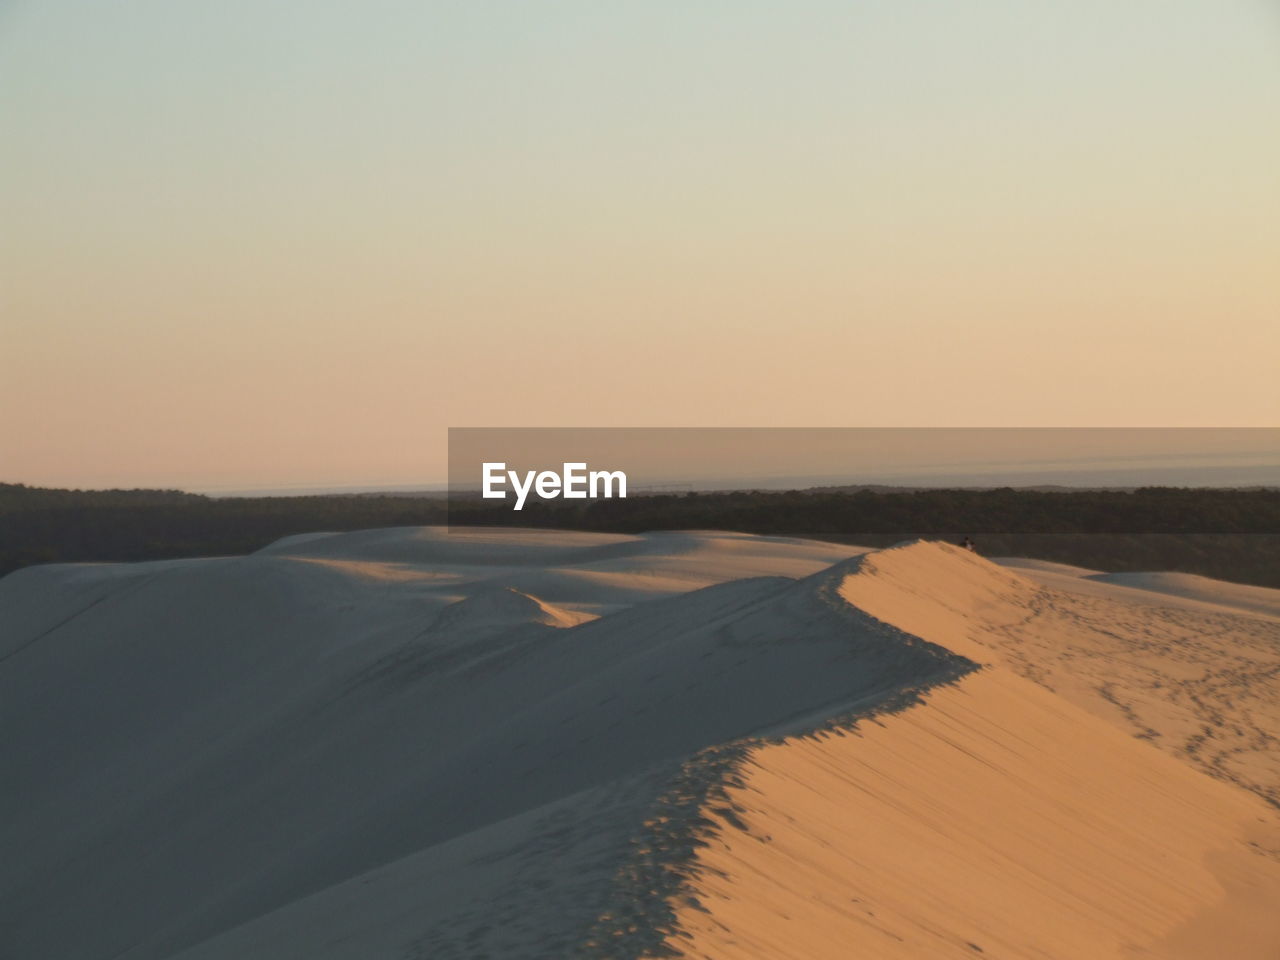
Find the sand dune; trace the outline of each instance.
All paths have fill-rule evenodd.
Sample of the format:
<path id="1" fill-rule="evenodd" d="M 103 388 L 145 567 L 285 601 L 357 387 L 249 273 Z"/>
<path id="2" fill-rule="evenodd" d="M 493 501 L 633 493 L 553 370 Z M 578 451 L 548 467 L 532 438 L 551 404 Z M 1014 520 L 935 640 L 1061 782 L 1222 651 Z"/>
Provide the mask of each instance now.
<path id="1" fill-rule="evenodd" d="M 1280 619 L 1280 590 L 1221 581 L 1193 574 L 1177 573 L 1104 573 L 1063 564 L 1019 558 L 993 558 L 993 562 L 1018 572 L 1034 582 L 1067 593 L 1111 599 L 1130 603 L 1141 607 L 1155 605 L 1203 612 L 1232 613 Z"/>
<path id="2" fill-rule="evenodd" d="M 1115 585 L 1153 591 L 1235 609 L 1253 611 L 1280 618 L 1280 591 L 1269 588 L 1229 583 L 1193 574 L 1181 573 L 1114 573 L 1092 575 L 1091 579 Z"/>
<path id="3" fill-rule="evenodd" d="M 1098 575 L 1099 571 L 1068 564 L 1031 558 L 1013 557 L 992 557 L 991 561 L 999 565 L 1036 574 L 1045 574 L 1076 578 Z"/>
<path id="4" fill-rule="evenodd" d="M 854 732 L 760 747 L 750 754 L 742 784 L 727 793 L 733 813 L 699 853 L 694 882 L 700 906 L 681 909 L 672 943 L 690 957 L 724 958 L 967 957 L 1107 958 L 1196 956 L 1273 957 L 1280 948 L 1280 928 L 1266 912 L 1254 918 L 1272 928 L 1251 929 L 1226 909 L 1215 915 L 1224 893 L 1243 874 L 1249 878 L 1259 905 L 1280 903 L 1280 862 L 1252 854 L 1249 841 L 1280 845 L 1280 823 L 1262 804 L 1147 748 L 1023 679 L 989 669 L 929 695 L 925 705 L 857 725 Z M 1213 949 L 1198 954 L 1189 946 L 1189 933 L 1198 923 Z"/>
<path id="5" fill-rule="evenodd" d="M 0 580 L 0 758 L 11 784 L 0 796 L 0 953 L 17 958 L 434 958 L 903 956 L 1120 957 L 1273 956 L 1268 906 L 1280 888 L 1274 801 L 1280 785 L 1274 742 L 1280 623 L 1258 608 L 1269 599 L 1198 584 L 1199 595 L 1172 597 L 1079 574 L 1085 592 L 1068 592 L 1034 578 L 1065 572 L 1002 567 L 942 544 L 918 544 L 882 551 L 710 531 L 634 536 L 407 529 L 291 537 L 249 557 L 147 564 L 32 567 Z"/>
<path id="6" fill-rule="evenodd" d="M 1035 681 L 1068 700 L 1216 776 L 1236 783 L 1280 807 L 1280 620 L 1261 613 L 1274 590 L 1223 583 L 1221 593 L 1209 593 L 1215 581 L 1194 577 L 1201 596 L 1212 595 L 1213 602 L 1187 596 L 1168 596 L 1085 578 L 1079 588 L 1054 577 L 1050 586 L 1007 571 L 948 545 L 930 545 L 927 551 L 914 546 L 869 554 L 858 575 L 847 580 L 841 592 L 851 603 L 886 622 L 934 640 L 979 662 L 1000 664 Z M 1180 584 L 1182 575 L 1167 575 Z"/>

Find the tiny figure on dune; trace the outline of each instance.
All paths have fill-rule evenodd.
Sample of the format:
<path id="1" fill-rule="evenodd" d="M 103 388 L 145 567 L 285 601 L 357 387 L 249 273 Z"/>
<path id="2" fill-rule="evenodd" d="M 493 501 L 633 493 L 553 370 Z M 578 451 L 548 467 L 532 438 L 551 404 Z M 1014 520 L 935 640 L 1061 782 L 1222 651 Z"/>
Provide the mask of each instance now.
<path id="1" fill-rule="evenodd" d="M 966 536 L 960 543 L 959 546 L 971 552 L 976 552 L 976 546 L 974 542 L 970 537 Z"/>

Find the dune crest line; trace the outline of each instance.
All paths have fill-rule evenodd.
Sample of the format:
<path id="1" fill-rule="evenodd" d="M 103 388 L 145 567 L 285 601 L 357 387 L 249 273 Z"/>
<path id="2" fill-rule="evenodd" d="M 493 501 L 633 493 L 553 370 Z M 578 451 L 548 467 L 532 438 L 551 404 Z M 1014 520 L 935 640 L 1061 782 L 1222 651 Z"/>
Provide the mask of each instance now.
<path id="1" fill-rule="evenodd" d="M 0 756 L 12 787 L 0 795 L 0 925 L 10 954 L 22 960 L 327 960 L 699 956 L 844 957 L 852 950 L 910 949 L 925 957 L 995 945 L 1008 955 L 1138 956 L 1158 942 L 1204 942 L 1228 915 L 1246 930 L 1270 895 L 1271 810 L 1258 798 L 1277 787 L 1270 740 L 1280 622 L 1266 614 L 1271 598 L 1197 583 L 1195 597 L 1114 585 L 1054 567 L 1010 569 L 945 544 L 918 542 L 882 550 L 716 531 L 599 535 L 522 530 L 402 528 L 289 538 L 245 558 L 30 567 L 0 580 L 0 651 L 21 650 L 0 665 Z M 1015 915 L 964 906 L 963 887 L 1021 907 Z M 1072 904 L 1088 913 L 1079 939 L 1056 937 Z M 1175 864 L 1159 874 L 1122 866 L 1158 860 Z"/>

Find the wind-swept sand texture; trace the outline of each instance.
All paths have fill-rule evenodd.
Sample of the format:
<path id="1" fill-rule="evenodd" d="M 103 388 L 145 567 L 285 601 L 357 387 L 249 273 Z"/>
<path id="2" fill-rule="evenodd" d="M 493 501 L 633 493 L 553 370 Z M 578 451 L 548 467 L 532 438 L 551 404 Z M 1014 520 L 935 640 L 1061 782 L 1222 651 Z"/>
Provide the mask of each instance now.
<path id="1" fill-rule="evenodd" d="M 1280 822 L 1256 799 L 1199 775 L 1018 677 L 989 669 L 929 694 L 925 705 L 858 725 L 855 733 L 794 740 L 753 750 L 740 787 L 729 790 L 725 803 L 733 813 L 697 857 L 697 907 L 682 908 L 671 944 L 691 957 L 805 959 L 859 956 L 912 959 L 974 956 L 1062 958 L 1189 957 L 1267 958 L 1280 955 L 1280 931 L 1273 908 L 1280 903 Z M 1236 915 L 1222 903 L 1233 893 L 1253 902 Z M 1248 844 L 1266 844 L 1270 860 Z M 1196 929 L 1204 945 L 1192 946 Z"/>
<path id="2" fill-rule="evenodd" d="M 1238 610 L 1252 611 L 1280 618 L 1280 591 L 1262 587 L 1228 583 L 1193 574 L 1181 573 L 1113 573 L 1109 574 L 1094 574 L 1090 578 L 1113 585 L 1153 591 L 1167 595 L 1186 598 Z"/>
<path id="3" fill-rule="evenodd" d="M 1171 598 L 1127 586 L 1142 575 L 1116 575 L 1125 584 L 1105 587 L 1096 576 L 1073 582 L 1050 576 L 1046 587 L 1027 576 L 1002 571 L 976 556 L 947 545 L 897 547 L 868 556 L 842 588 L 842 596 L 871 615 L 983 663 L 999 663 L 1214 776 L 1235 783 L 1280 806 L 1280 619 L 1264 612 L 1280 591 L 1222 583 L 1194 576 L 1198 598 L 1181 589 Z M 1184 584 L 1182 575 L 1166 575 L 1165 583 Z M 1146 582 L 1163 582 L 1149 574 Z"/>
<path id="4" fill-rule="evenodd" d="M 0 580 L 0 851 L 0 956 L 68 960 L 395 958 L 736 957 L 1273 957 L 1277 885 L 1274 739 L 1279 621 L 1227 589 L 1206 600 L 1106 584 L 1082 570 L 1083 594 L 1035 581 L 1064 571 L 1009 570 L 945 545 L 918 544 L 882 551 L 707 531 L 617 537 L 566 533 L 402 529 L 288 538 L 250 557 L 162 563 L 33 567 Z"/>

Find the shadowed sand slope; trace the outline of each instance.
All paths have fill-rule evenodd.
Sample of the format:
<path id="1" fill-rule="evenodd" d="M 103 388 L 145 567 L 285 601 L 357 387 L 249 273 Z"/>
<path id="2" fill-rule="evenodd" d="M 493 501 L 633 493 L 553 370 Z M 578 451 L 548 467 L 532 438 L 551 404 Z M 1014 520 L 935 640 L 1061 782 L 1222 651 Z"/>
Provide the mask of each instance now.
<path id="1" fill-rule="evenodd" d="M 1232 957 L 1269 956 L 1267 907 L 1277 890 L 1270 794 L 1277 620 L 1213 603 L 1083 579 L 1089 593 L 1064 592 L 945 545 L 920 543 L 882 551 L 718 532 L 609 536 L 539 532 L 400 529 L 291 538 L 249 557 L 151 564 L 32 567 L 0 580 L 0 760 L 9 782 L 0 797 L 0 955 L 18 960 L 315 960 L 532 958 L 955 956 L 1054 957 L 1207 956 L 1230 920 Z"/>
<path id="2" fill-rule="evenodd" d="M 369 576 L 344 564 L 393 562 L 347 554 L 337 568 L 273 551 L 243 559 L 152 566 L 87 588 L 93 567 L 26 570 L 2 582 L 5 617 L 28 632 L 0 668 L 0 755 L 12 779 L 0 800 L 0 924 L 13 957 L 159 958 L 415 855 L 399 868 L 451 889 L 448 897 L 431 887 L 408 918 L 401 943 L 429 942 L 433 951 L 498 950 L 511 931 L 470 917 L 502 892 L 510 866 L 462 871 L 457 857 L 493 860 L 512 846 L 554 851 L 557 809 L 575 823 L 588 819 L 579 802 L 615 826 L 615 844 L 624 842 L 661 788 L 618 790 L 616 784 L 651 778 L 705 748 L 807 722 L 972 668 L 963 658 L 879 624 L 830 596 L 821 563 L 805 559 L 826 547 L 718 535 L 639 538 L 566 548 L 521 535 L 495 553 L 501 562 L 486 569 L 470 543 L 428 542 L 428 556 L 415 559 L 403 542 L 398 560 L 423 576 Z M 806 564 L 820 572 L 805 579 L 751 576 L 646 602 L 577 625 L 572 609 L 497 583 L 494 569 L 528 574 L 542 557 L 562 569 L 604 562 L 620 575 L 619 545 L 639 557 L 641 582 L 670 545 L 673 567 L 695 582 L 761 568 L 774 548 L 784 569 Z M 549 908 L 540 914 L 556 943 L 573 916 Z M 293 956 L 276 943 L 228 955 Z M 364 944 L 342 934 L 352 956 L 367 956 Z M 531 934 L 526 955 L 544 955 Z M 516 901 L 512 913 L 532 910 L 532 901 Z M 585 871 L 562 877 L 574 890 Z M 578 831 L 588 847 L 603 841 Z M 341 919 L 361 923 L 359 909 Z"/>

